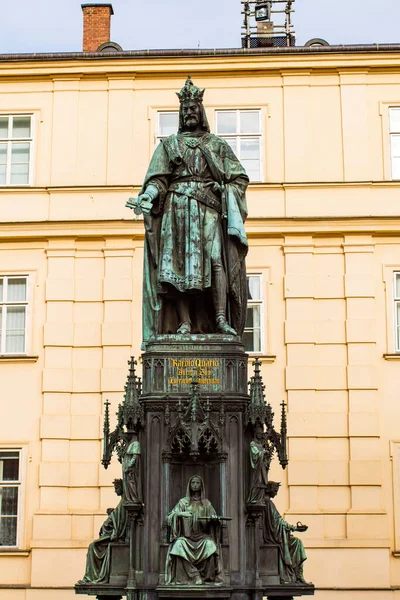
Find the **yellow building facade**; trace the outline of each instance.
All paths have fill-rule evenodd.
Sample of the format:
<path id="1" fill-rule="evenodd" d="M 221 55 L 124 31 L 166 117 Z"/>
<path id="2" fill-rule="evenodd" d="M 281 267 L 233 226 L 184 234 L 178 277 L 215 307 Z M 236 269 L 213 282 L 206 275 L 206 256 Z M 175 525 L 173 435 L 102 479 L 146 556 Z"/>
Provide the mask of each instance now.
<path id="1" fill-rule="evenodd" d="M 316 585 L 317 600 L 400 600 L 400 410 L 398 386 L 400 369 L 400 171 L 398 167 L 400 124 L 400 47 L 331 48 L 240 51 L 139 53 L 0 57 L 0 307 L 3 315 L 0 342 L 1 417 L 0 422 L 0 600 L 72 600 L 74 583 L 83 576 L 87 545 L 96 537 L 107 507 L 116 505 L 111 481 L 120 474 L 117 462 L 106 471 L 101 467 L 102 407 L 106 398 L 112 402 L 112 413 L 121 400 L 129 355 L 140 356 L 143 226 L 124 205 L 129 196 L 136 196 L 158 139 L 171 131 L 178 107 L 176 95 L 190 72 L 197 86 L 206 88 L 205 105 L 212 130 L 228 138 L 253 176 L 248 194 L 249 216 L 246 225 L 250 248 L 247 264 L 254 287 L 246 338 L 253 356 L 261 356 L 266 393 L 277 414 L 283 398 L 288 402 L 289 465 L 285 473 L 275 464 L 272 476 L 283 484 L 276 503 L 288 522 L 304 521 L 310 528 L 302 535 L 308 556 L 304 574 Z"/>

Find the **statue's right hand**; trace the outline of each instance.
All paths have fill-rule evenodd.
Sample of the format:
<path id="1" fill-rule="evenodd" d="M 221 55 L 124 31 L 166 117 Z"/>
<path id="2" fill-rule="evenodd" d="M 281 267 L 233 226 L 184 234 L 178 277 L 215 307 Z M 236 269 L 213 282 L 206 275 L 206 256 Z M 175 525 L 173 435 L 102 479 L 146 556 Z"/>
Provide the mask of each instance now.
<path id="1" fill-rule="evenodd" d="M 192 513 L 188 511 L 184 511 L 186 512 L 180 512 L 179 511 L 178 516 L 185 517 L 192 517 Z"/>
<path id="2" fill-rule="evenodd" d="M 150 195 L 146 193 L 142 193 L 144 194 L 139 195 L 137 201 L 137 202 L 141 209 L 143 213 L 147 215 L 151 213 L 152 205 L 152 199 Z"/>

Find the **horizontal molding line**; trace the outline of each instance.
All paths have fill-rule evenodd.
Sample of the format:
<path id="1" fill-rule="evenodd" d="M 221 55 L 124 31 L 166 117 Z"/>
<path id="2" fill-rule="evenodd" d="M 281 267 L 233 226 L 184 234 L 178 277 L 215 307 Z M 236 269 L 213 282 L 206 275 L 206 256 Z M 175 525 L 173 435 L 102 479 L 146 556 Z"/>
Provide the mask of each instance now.
<path id="1" fill-rule="evenodd" d="M 386 587 L 319 587 L 315 586 L 315 591 L 334 591 L 341 592 L 354 591 L 367 592 L 388 591 L 386 592 L 398 591 L 400 590 L 400 586 Z M 29 584 L 23 585 L 25 584 L 0 584 L 0 589 L 13 589 L 36 590 L 74 590 L 74 586 L 62 586 L 58 587 L 50 586 L 30 586 Z"/>
<path id="2" fill-rule="evenodd" d="M 269 189 L 273 189 L 321 187 L 384 187 L 400 187 L 400 180 L 351 180 L 349 181 L 294 181 L 272 182 L 251 182 L 248 189 L 249 191 L 261 188 Z M 30 192 L 39 193 L 55 191 L 94 191 L 98 190 L 111 191 L 119 190 L 124 191 L 133 191 L 140 190 L 142 186 L 141 182 L 137 184 L 129 183 L 131 184 L 117 184 L 75 185 L 23 186 L 0 186 L 0 195 L 10 193 Z"/>

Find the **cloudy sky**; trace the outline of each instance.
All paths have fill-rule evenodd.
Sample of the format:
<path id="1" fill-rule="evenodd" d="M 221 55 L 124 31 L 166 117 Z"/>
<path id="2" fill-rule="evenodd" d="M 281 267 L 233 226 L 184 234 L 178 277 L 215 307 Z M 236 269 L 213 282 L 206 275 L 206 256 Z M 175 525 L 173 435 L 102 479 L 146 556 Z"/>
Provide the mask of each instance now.
<path id="1" fill-rule="evenodd" d="M 240 0 L 112 0 L 115 14 L 112 18 L 111 38 L 125 50 L 155 48 L 210 48 L 239 47 L 242 21 Z M 294 22 L 299 46 L 314 37 L 322 37 L 332 44 L 373 43 L 400 43 L 400 0 L 295 0 Z M 82 51 L 82 21 L 81 0 L 0 0 L 0 53 Z"/>

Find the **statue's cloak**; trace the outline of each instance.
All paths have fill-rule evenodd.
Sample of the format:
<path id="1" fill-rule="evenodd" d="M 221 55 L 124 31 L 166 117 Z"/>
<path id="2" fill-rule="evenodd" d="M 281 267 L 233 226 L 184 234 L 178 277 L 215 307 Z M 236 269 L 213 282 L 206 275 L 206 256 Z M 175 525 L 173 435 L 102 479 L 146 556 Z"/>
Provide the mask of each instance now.
<path id="1" fill-rule="evenodd" d="M 204 482 L 201 477 L 197 476 L 201 483 L 200 497 L 196 500 L 191 496 L 190 485 L 191 478 L 188 483 L 185 497 L 181 498 L 177 504 L 169 514 L 167 520 L 170 531 L 171 542 L 168 551 L 166 563 L 166 584 L 179 582 L 185 584 L 191 583 L 189 564 L 202 570 L 206 561 L 212 560 L 213 564 L 210 571 L 214 576 L 220 574 L 222 570 L 220 551 L 220 528 L 219 523 L 215 518 L 216 512 L 211 502 L 205 498 Z M 182 513 L 192 514 L 188 517 L 181 517 Z M 182 568 L 182 559 L 185 566 Z"/>
<path id="2" fill-rule="evenodd" d="M 221 240 L 223 261 L 228 283 L 227 296 L 227 319 L 233 328 L 242 336 L 246 317 L 247 290 L 245 262 L 248 246 L 244 226 L 247 210 L 245 192 L 249 181 L 244 169 L 225 140 L 206 132 L 201 134 L 183 133 L 166 138 L 157 147 L 151 160 L 141 194 L 149 184 L 157 186 L 159 194 L 153 205 L 151 215 L 144 215 L 145 229 L 143 296 L 143 344 L 159 333 L 174 333 L 179 325 L 176 321 L 173 296 L 168 291 L 173 289 L 196 296 L 197 304 L 193 313 L 196 320 L 191 331 L 205 333 L 214 332 L 215 323 L 210 322 L 210 304 L 208 299 L 211 287 L 211 258 L 212 246 L 215 240 Z M 179 271 L 179 260 L 187 265 L 184 273 Z M 180 260 L 183 245 L 186 249 Z M 166 274 L 168 263 L 170 267 L 170 273 Z"/>
<path id="3" fill-rule="evenodd" d="M 122 499 L 103 524 L 100 531 L 100 537 L 89 545 L 86 560 L 86 570 L 83 579 L 77 584 L 105 584 L 109 583 L 111 555 L 111 542 L 116 542 L 124 538 L 128 521 L 128 514 L 125 508 Z"/>
<path id="4" fill-rule="evenodd" d="M 264 511 L 264 524 L 263 528 L 264 540 L 267 544 L 273 544 L 279 546 L 279 569 L 281 581 L 288 583 L 296 583 L 298 577 L 299 569 L 306 558 L 304 547 L 302 541 L 292 535 L 292 533 L 296 528 L 285 521 L 279 513 L 271 499 L 267 499 Z"/>

